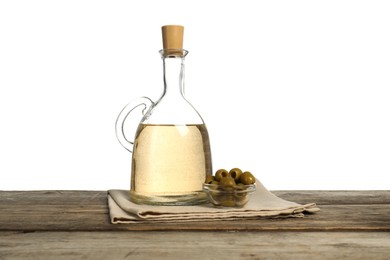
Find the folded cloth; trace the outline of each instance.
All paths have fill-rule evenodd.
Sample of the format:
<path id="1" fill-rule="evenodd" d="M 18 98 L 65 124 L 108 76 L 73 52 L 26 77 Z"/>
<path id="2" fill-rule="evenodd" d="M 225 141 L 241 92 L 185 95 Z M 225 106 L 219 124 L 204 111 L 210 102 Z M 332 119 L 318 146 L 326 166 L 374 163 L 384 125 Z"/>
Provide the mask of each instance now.
<path id="1" fill-rule="evenodd" d="M 113 224 L 123 223 L 178 222 L 201 221 L 213 221 L 243 219 L 255 219 L 261 217 L 279 218 L 282 217 L 303 217 L 305 213 L 313 213 L 319 211 L 319 208 L 313 203 L 303 205 L 281 199 L 270 192 L 258 181 L 256 183 L 256 190 L 252 195 L 248 203 L 243 208 L 215 207 L 211 204 L 196 205 L 188 206 L 165 206 L 143 205 L 135 204 L 129 200 L 129 191 L 125 190 L 108 190 L 108 202 L 110 217 Z"/>

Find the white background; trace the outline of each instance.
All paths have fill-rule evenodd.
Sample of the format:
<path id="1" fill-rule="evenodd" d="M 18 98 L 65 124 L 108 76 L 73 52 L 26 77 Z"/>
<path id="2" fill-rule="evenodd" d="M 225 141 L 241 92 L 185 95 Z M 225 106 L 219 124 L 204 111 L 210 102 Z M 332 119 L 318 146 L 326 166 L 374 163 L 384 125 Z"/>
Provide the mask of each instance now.
<path id="1" fill-rule="evenodd" d="M 251 171 L 270 189 L 390 189 L 390 5 L 388 1 L 236 1 L 53 1 L 0 1 L 0 189 L 10 190 L 33 189 L 94 189 L 129 188 L 130 172 L 130 154 L 117 143 L 114 131 L 114 123 L 119 112 L 126 103 L 137 97 L 145 95 L 157 100 L 162 90 L 162 67 L 158 50 L 162 48 L 160 26 L 167 24 L 181 24 L 185 26 L 185 46 L 190 52 L 186 60 L 186 95 L 204 118 L 210 134 L 214 169 L 238 167 Z"/>

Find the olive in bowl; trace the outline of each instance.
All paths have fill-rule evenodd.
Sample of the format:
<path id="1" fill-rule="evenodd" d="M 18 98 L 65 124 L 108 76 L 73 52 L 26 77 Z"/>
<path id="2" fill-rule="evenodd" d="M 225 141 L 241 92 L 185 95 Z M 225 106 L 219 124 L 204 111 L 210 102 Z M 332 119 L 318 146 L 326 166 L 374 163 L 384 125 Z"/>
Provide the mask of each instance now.
<path id="1" fill-rule="evenodd" d="M 239 168 L 234 168 L 229 172 L 223 169 L 217 171 L 216 176 L 208 176 L 203 186 L 203 190 L 207 195 L 209 200 L 212 204 L 216 206 L 231 207 L 243 207 L 249 200 L 251 195 L 256 189 L 255 179 L 250 172 L 242 172 Z"/>

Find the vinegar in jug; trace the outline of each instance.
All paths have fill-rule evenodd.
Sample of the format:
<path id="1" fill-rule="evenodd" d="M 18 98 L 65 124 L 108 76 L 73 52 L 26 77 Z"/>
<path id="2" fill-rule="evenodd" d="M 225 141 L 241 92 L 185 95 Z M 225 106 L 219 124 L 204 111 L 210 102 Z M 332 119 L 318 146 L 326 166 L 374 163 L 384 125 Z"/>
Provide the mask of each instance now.
<path id="1" fill-rule="evenodd" d="M 203 191 L 203 184 L 207 176 L 212 174 L 212 167 L 209 137 L 205 123 L 200 115 L 184 95 L 185 91 L 184 77 L 185 73 L 185 58 L 188 52 L 182 48 L 184 27 L 177 25 L 162 26 L 163 48 L 160 52 L 163 63 L 163 93 L 156 102 L 146 97 L 142 97 L 129 103 L 120 113 L 116 122 L 116 132 L 118 139 L 125 148 L 132 153 L 131 187 L 129 200 L 138 204 L 161 205 L 193 205 L 208 202 L 207 196 Z M 138 126 L 133 142 L 126 138 L 123 126 L 126 119 L 136 107 L 143 107 L 143 116 Z"/>

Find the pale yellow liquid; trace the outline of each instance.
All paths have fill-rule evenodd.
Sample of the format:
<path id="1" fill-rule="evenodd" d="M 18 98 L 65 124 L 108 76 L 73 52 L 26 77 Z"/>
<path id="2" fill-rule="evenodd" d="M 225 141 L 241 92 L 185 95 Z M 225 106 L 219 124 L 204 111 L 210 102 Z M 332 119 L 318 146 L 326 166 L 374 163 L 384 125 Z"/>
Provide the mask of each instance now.
<path id="1" fill-rule="evenodd" d="M 205 125 L 201 124 L 197 125 L 155 125 L 141 124 L 138 128 L 135 141 L 132 162 L 131 195 L 131 200 L 137 203 L 172 205 L 187 205 L 200 203 L 206 199 L 201 189 L 207 175 L 211 175 L 212 171 L 211 166 L 211 157 L 208 133 Z"/>

